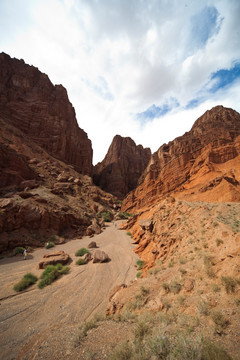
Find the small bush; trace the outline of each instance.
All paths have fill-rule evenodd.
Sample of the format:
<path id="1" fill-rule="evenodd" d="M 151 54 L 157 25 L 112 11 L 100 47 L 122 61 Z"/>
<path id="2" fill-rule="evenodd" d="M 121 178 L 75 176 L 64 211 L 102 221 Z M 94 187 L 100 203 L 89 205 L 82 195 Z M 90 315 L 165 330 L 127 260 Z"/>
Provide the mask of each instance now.
<path id="1" fill-rule="evenodd" d="M 200 314 L 207 316 L 210 314 L 209 310 L 209 306 L 207 302 L 203 300 L 201 300 L 198 304 L 198 309 Z"/>
<path id="2" fill-rule="evenodd" d="M 187 272 L 185 269 L 181 268 L 179 270 L 182 275 L 182 276 L 186 274 Z"/>
<path id="3" fill-rule="evenodd" d="M 50 239 L 49 237 L 49 242 L 53 242 L 53 243 L 60 238 L 59 237 L 58 235 L 51 235 Z"/>
<path id="4" fill-rule="evenodd" d="M 162 283 L 162 287 L 165 291 L 167 294 L 170 290 L 170 287 L 168 283 L 164 282 Z"/>
<path id="5" fill-rule="evenodd" d="M 214 261 L 213 257 L 205 255 L 204 254 L 203 260 L 206 273 L 208 276 L 208 277 L 212 278 L 216 275 L 215 274 L 212 268 L 212 265 L 214 265 Z"/>
<path id="6" fill-rule="evenodd" d="M 168 262 L 168 266 L 169 268 L 174 266 L 174 260 L 172 259 Z"/>
<path id="7" fill-rule="evenodd" d="M 179 304 L 182 305 L 185 303 L 186 297 L 184 296 L 179 296 L 177 299 Z"/>
<path id="8" fill-rule="evenodd" d="M 211 285 L 213 291 L 215 292 L 219 292 L 221 290 L 219 286 L 218 285 L 214 283 L 214 284 Z"/>
<path id="9" fill-rule="evenodd" d="M 131 344 L 127 341 L 124 342 L 116 346 L 114 353 L 111 355 L 110 360 L 128 360 L 133 359 L 135 352 L 132 344 Z"/>
<path id="10" fill-rule="evenodd" d="M 140 340 L 141 340 L 150 332 L 151 328 L 150 324 L 143 319 L 138 320 L 138 321 L 133 329 L 134 337 Z"/>
<path id="11" fill-rule="evenodd" d="M 201 359 L 208 360 L 232 360 L 232 357 L 228 355 L 226 351 L 222 348 L 214 344 L 207 340 L 203 339 L 202 340 L 202 344 Z"/>
<path id="12" fill-rule="evenodd" d="M 29 273 L 25 275 L 24 276 L 18 283 L 14 285 L 13 289 L 18 292 L 25 290 L 27 288 L 32 285 L 36 283 L 37 279 L 38 278 L 34 275 L 30 273 Z"/>
<path id="13" fill-rule="evenodd" d="M 237 281 L 234 279 L 228 276 L 224 277 L 223 275 L 221 278 L 221 279 L 227 293 L 233 293 L 235 292 L 236 284 L 237 286 Z"/>
<path id="14" fill-rule="evenodd" d="M 119 219 L 128 219 L 128 218 L 133 216 L 133 215 L 127 212 L 121 212 L 117 215 L 121 218 Z"/>
<path id="15" fill-rule="evenodd" d="M 142 269 L 144 265 L 145 264 L 143 260 L 137 260 L 136 265 L 137 263 L 138 269 L 138 270 Z"/>
<path id="16" fill-rule="evenodd" d="M 158 334 L 154 336 L 149 338 L 147 344 L 151 352 L 155 357 L 157 359 L 163 359 L 161 360 L 167 359 L 170 352 L 171 346 L 171 344 L 167 337 L 162 334 Z"/>
<path id="17" fill-rule="evenodd" d="M 171 307 L 171 305 L 169 301 L 165 299 L 162 299 L 162 302 L 163 306 L 166 310 L 167 312 Z"/>
<path id="18" fill-rule="evenodd" d="M 218 238 L 216 240 L 216 245 L 219 246 L 222 244 L 223 244 L 223 240 Z"/>
<path id="19" fill-rule="evenodd" d="M 100 215 L 104 220 L 106 222 L 111 222 L 113 216 L 112 215 L 111 211 L 107 211 L 105 212 L 101 212 Z"/>
<path id="20" fill-rule="evenodd" d="M 131 232 L 129 232 L 125 233 L 129 236 L 131 236 Z"/>
<path id="21" fill-rule="evenodd" d="M 85 248 L 82 248 L 80 249 L 75 252 L 75 256 L 82 256 L 86 254 L 86 253 L 90 253 L 90 251 L 89 250 Z"/>
<path id="22" fill-rule="evenodd" d="M 45 269 L 41 276 L 41 279 L 38 284 L 38 287 L 41 289 L 48 285 L 49 285 L 54 281 L 61 275 L 66 274 L 69 272 L 69 267 L 67 266 L 63 267 L 62 264 L 59 263 L 55 265 L 48 265 Z"/>
<path id="23" fill-rule="evenodd" d="M 229 321 L 225 319 L 225 318 L 221 312 L 222 311 L 213 311 L 211 315 L 212 319 L 216 325 L 218 330 L 220 330 L 224 329 L 229 325 Z"/>
<path id="24" fill-rule="evenodd" d="M 50 241 L 46 243 L 45 244 L 45 248 L 47 249 L 51 248 L 55 246 L 54 242 Z"/>
<path id="25" fill-rule="evenodd" d="M 75 348 L 79 346 L 81 342 L 82 339 L 87 336 L 88 331 L 92 329 L 97 327 L 98 326 L 97 323 L 98 321 L 94 318 L 89 321 L 86 321 L 79 326 L 77 335 L 75 337 L 74 342 L 74 346 Z"/>
<path id="26" fill-rule="evenodd" d="M 140 278 L 143 272 L 142 271 L 138 271 L 140 272 L 137 272 L 136 277 L 139 278 Z"/>
<path id="27" fill-rule="evenodd" d="M 23 253 L 25 249 L 24 247 L 17 247 L 14 252 L 14 255 L 20 254 L 24 254 Z"/>
<path id="28" fill-rule="evenodd" d="M 76 262 L 76 265 L 83 265 L 87 263 L 85 259 L 80 259 L 82 258 L 78 259 Z"/>
<path id="29" fill-rule="evenodd" d="M 175 280 L 171 282 L 169 286 L 170 290 L 170 292 L 174 293 L 172 294 L 177 294 L 181 291 L 182 285 Z"/>
<path id="30" fill-rule="evenodd" d="M 70 267 L 68 266 L 63 266 L 61 270 L 59 271 L 61 275 L 65 275 L 66 274 L 70 271 Z"/>
<path id="31" fill-rule="evenodd" d="M 185 258 L 180 258 L 179 261 L 180 264 L 186 264 L 187 263 L 187 259 Z"/>

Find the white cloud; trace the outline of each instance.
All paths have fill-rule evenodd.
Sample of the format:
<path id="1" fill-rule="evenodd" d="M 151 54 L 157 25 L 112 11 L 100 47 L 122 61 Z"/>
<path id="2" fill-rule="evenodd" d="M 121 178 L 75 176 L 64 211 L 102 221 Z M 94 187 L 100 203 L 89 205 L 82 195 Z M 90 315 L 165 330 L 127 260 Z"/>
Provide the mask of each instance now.
<path id="1" fill-rule="evenodd" d="M 217 104 L 222 104 L 240 110 L 238 81 L 215 94 L 210 94 L 207 87 L 211 74 L 222 68 L 230 68 L 233 62 L 240 59 L 240 26 L 238 17 L 240 12 L 240 2 L 236 0 L 186 1 L 181 4 L 176 0 L 170 2 L 151 0 L 146 2 L 123 0 L 13 0 L 16 11 L 11 13 L 8 0 L 1 0 L 0 5 L 0 28 L 2 35 L 0 41 L 0 49 L 37 67 L 48 75 L 53 83 L 62 83 L 67 89 L 70 100 L 75 108 L 79 126 L 85 130 L 92 141 L 94 152 L 94 162 L 102 160 L 114 135 L 130 136 L 137 142 L 156 150 L 160 145 L 189 130 L 194 120 L 206 110 Z M 159 107 L 169 102 L 173 97 L 181 105 L 164 116 L 149 122 L 144 126 L 136 120 L 135 114 L 143 112 L 154 104 Z M 200 93 L 206 100 L 194 109 L 184 110 L 185 106 Z M 198 24 L 193 26 L 194 21 Z"/>

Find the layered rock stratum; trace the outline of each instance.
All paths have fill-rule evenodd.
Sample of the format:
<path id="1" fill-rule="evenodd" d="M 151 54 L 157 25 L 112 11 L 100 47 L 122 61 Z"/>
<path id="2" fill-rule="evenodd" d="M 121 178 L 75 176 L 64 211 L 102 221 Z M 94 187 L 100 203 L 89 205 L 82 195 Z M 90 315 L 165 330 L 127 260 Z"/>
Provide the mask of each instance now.
<path id="1" fill-rule="evenodd" d="M 93 178 L 95 184 L 99 186 L 104 190 L 116 196 L 120 199 L 123 199 L 128 192 L 136 188 L 139 179 L 146 167 L 151 157 L 151 152 L 149 148 L 145 148 L 141 145 L 137 146 L 133 140 L 129 137 L 121 137 L 120 135 L 116 135 L 113 140 L 103 161 L 99 163 L 94 167 Z"/>
<path id="2" fill-rule="evenodd" d="M 88 138 L 86 133 L 78 127 L 74 109 L 68 98 L 66 89 L 61 85 L 53 85 L 46 74 L 41 73 L 36 67 L 27 65 L 23 60 L 19 60 L 11 57 L 4 53 L 0 53 L 0 108 L 1 118 L 22 131 L 32 140 L 43 148 L 50 154 L 66 163 L 74 166 L 75 170 L 83 174 L 91 175 L 92 171 L 92 149 L 91 142 Z"/>
<path id="3" fill-rule="evenodd" d="M 103 225 L 98 216 L 98 212 L 111 210 L 114 204 L 114 196 L 105 193 L 94 185 L 90 176 L 92 167 L 92 152 L 91 143 L 84 131 L 78 127 L 74 110 L 68 99 L 66 91 L 62 86 L 53 86 L 47 76 L 43 74 L 36 68 L 25 64 L 22 60 L 12 59 L 7 55 L 2 53 L 0 57 L 0 199 L 0 251 L 10 250 L 18 246 L 41 246 L 52 237 L 55 243 L 60 243 L 67 239 L 84 235 L 91 230 L 92 235 L 96 230 L 100 232 Z"/>
<path id="4" fill-rule="evenodd" d="M 196 200 L 209 201 L 240 201 L 240 114 L 233 110 L 222 106 L 217 106 L 208 111 L 197 120 L 190 131 L 170 142 L 161 146 L 158 151 L 153 154 L 149 163 L 140 180 L 139 186 L 128 195 L 123 202 L 122 209 L 133 211 L 156 204 L 159 200 L 170 194 L 178 198 L 192 201 Z"/>

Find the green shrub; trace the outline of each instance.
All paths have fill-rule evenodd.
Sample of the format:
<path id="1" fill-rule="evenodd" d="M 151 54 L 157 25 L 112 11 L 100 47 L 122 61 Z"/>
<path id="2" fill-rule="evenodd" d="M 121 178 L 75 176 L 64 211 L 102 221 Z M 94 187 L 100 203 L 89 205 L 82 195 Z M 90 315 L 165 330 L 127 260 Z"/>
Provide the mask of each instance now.
<path id="1" fill-rule="evenodd" d="M 215 274 L 213 270 L 212 265 L 214 265 L 214 258 L 210 256 L 204 255 L 203 260 L 206 273 L 208 276 L 208 277 L 212 278 L 216 275 Z"/>
<path id="2" fill-rule="evenodd" d="M 14 252 L 14 255 L 20 254 L 24 254 L 23 253 L 25 249 L 24 247 L 17 247 Z"/>
<path id="3" fill-rule="evenodd" d="M 63 266 L 61 270 L 59 271 L 61 275 L 65 275 L 66 274 L 70 271 L 70 267 L 68 266 Z"/>
<path id="4" fill-rule="evenodd" d="M 125 233 L 129 236 L 133 236 L 131 234 L 131 232 L 130 232 Z"/>
<path id="5" fill-rule="evenodd" d="M 78 329 L 78 333 L 76 335 L 74 339 L 74 346 L 75 348 L 79 346 L 81 344 L 81 340 L 85 337 L 87 336 L 87 332 L 91 329 L 95 328 L 99 325 L 97 325 L 98 320 L 97 320 L 93 318 L 92 320 L 86 321 L 80 325 Z"/>
<path id="6" fill-rule="evenodd" d="M 227 293 L 233 293 L 235 292 L 235 288 L 237 284 L 237 280 L 233 279 L 232 277 L 226 276 L 227 277 L 222 276 L 221 279 Z"/>
<path id="7" fill-rule="evenodd" d="M 221 312 L 222 311 L 213 311 L 211 315 L 212 319 L 216 325 L 218 330 L 220 330 L 224 329 L 229 325 L 229 321 L 225 319 L 225 318 Z"/>
<path id="8" fill-rule="evenodd" d="M 142 273 L 142 271 L 138 271 L 140 272 L 137 272 L 136 276 L 137 278 L 141 277 Z"/>
<path id="9" fill-rule="evenodd" d="M 80 248 L 82 249 L 77 250 L 75 254 L 75 256 L 82 256 L 86 254 L 86 253 L 90 253 L 90 251 L 89 250 L 85 248 Z"/>
<path id="10" fill-rule="evenodd" d="M 118 344 L 115 349 L 113 354 L 111 355 L 110 360 L 132 360 L 135 353 L 134 346 L 127 341 L 124 342 L 119 344 Z"/>
<path id="11" fill-rule="evenodd" d="M 171 282 L 169 286 L 170 290 L 170 292 L 174 293 L 172 294 L 177 294 L 181 291 L 182 285 L 178 282 L 175 280 Z"/>
<path id="12" fill-rule="evenodd" d="M 46 286 L 51 284 L 54 281 L 61 275 L 66 274 L 69 272 L 69 267 L 67 266 L 63 267 L 62 264 L 59 263 L 55 265 L 48 265 L 45 269 L 41 276 L 41 279 L 38 284 L 38 287 L 41 289 Z"/>
<path id="13" fill-rule="evenodd" d="M 170 290 L 170 287 L 168 283 L 164 282 L 162 283 L 162 287 L 165 291 L 167 294 Z"/>
<path id="14" fill-rule="evenodd" d="M 207 316 L 210 314 L 209 310 L 209 306 L 207 302 L 202 299 L 198 304 L 198 309 L 200 314 Z"/>
<path id="15" fill-rule="evenodd" d="M 185 303 L 186 297 L 184 296 L 179 296 L 177 299 L 179 304 L 182 305 Z"/>
<path id="16" fill-rule="evenodd" d="M 222 244 L 223 244 L 223 240 L 218 238 L 216 240 L 216 245 L 219 246 Z"/>
<path id="17" fill-rule="evenodd" d="M 113 217 L 111 211 L 107 211 L 105 212 L 101 212 L 100 215 L 104 220 L 106 222 L 111 222 L 111 221 Z"/>
<path id="18" fill-rule="evenodd" d="M 51 248 L 55 246 L 54 242 L 50 241 L 46 243 L 45 244 L 45 248 L 47 249 Z"/>
<path id="19" fill-rule="evenodd" d="M 87 263 L 85 259 L 80 258 L 81 259 L 79 259 L 76 261 L 76 265 L 83 265 Z"/>
<path id="20" fill-rule="evenodd" d="M 174 265 L 174 261 L 172 258 L 168 263 L 168 267 L 173 267 Z"/>
<path id="21" fill-rule="evenodd" d="M 221 290 L 219 286 L 217 284 L 213 283 L 211 286 L 213 291 L 215 292 L 219 292 Z"/>
<path id="22" fill-rule="evenodd" d="M 138 269 L 138 270 L 142 269 L 144 265 L 145 264 L 143 260 L 137 260 L 136 265 L 137 263 Z"/>
<path id="23" fill-rule="evenodd" d="M 202 346 L 201 355 L 201 359 L 208 360 L 232 360 L 231 356 L 227 354 L 227 353 L 224 349 L 219 346 L 212 343 L 208 340 L 202 339 Z"/>
<path id="24" fill-rule="evenodd" d="M 18 292 L 25 290 L 27 288 L 35 283 L 36 283 L 37 279 L 38 278 L 34 275 L 30 273 L 29 273 L 25 275 L 24 276 L 18 283 L 14 285 L 13 289 Z"/>
<path id="25" fill-rule="evenodd" d="M 128 218 L 133 216 L 133 215 L 127 212 L 121 212 L 117 215 L 121 218 L 119 219 L 128 219 Z"/>

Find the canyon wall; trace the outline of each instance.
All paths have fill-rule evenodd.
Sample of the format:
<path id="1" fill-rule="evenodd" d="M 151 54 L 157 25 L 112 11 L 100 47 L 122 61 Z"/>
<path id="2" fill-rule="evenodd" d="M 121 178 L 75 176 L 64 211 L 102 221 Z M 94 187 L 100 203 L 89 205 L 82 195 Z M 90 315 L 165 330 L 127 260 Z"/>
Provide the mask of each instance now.
<path id="1" fill-rule="evenodd" d="M 92 171 L 92 149 L 91 142 L 88 138 L 86 133 L 78 127 L 74 109 L 68 98 L 66 89 L 61 85 L 54 86 L 46 75 L 40 72 L 36 67 L 27 65 L 24 61 L 15 59 L 4 53 L 0 53 L 0 108 L 1 118 L 12 124 L 24 133 L 32 140 L 43 148 L 51 155 L 69 164 L 74 166 L 75 170 L 83 174 L 91 175 Z"/>
<path id="2" fill-rule="evenodd" d="M 116 196 L 120 199 L 123 199 L 126 194 L 137 186 L 138 180 L 146 167 L 150 159 L 151 153 L 150 148 L 144 148 L 140 145 L 137 146 L 133 140 L 129 137 L 122 137 L 116 134 L 103 161 L 99 163 L 94 167 L 93 178 L 95 184 L 99 186 L 104 190 Z"/>

